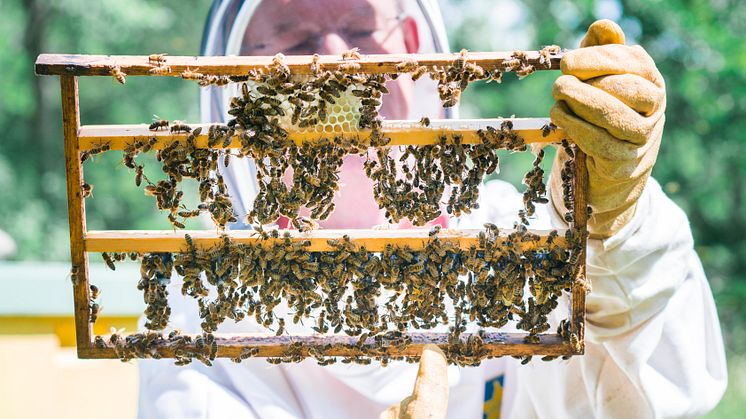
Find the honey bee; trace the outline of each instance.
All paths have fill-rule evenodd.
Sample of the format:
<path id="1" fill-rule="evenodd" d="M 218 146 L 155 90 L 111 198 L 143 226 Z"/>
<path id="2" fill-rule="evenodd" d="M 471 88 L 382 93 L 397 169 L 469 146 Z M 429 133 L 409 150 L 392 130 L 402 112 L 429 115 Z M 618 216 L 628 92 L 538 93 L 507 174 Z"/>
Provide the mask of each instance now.
<path id="1" fill-rule="evenodd" d="M 150 65 L 159 66 L 163 64 L 166 60 L 165 55 L 168 55 L 164 53 L 159 53 L 161 54 L 151 54 L 148 59 Z"/>
<path id="2" fill-rule="evenodd" d="M 197 210 L 187 211 L 180 211 L 179 210 L 178 215 L 183 218 L 190 218 L 199 216 L 201 212 L 198 208 Z M 191 236 L 190 238 L 188 234 L 184 237 L 189 237 L 188 242 L 188 243 L 191 242 Z"/>
<path id="3" fill-rule="evenodd" d="M 79 276 L 81 273 L 80 267 L 77 265 L 73 265 L 71 269 L 70 275 L 73 286 L 77 285 L 79 281 Z"/>
<path id="4" fill-rule="evenodd" d="M 149 73 L 155 75 L 163 75 L 167 74 L 171 72 L 171 66 L 162 65 L 160 66 L 154 67 L 149 70 Z"/>
<path id="5" fill-rule="evenodd" d="M 142 179 L 146 176 L 144 176 L 144 166 L 140 165 L 135 166 L 135 173 L 136 171 L 135 178 L 135 182 L 136 186 L 140 187 L 142 183 Z"/>
<path id="6" fill-rule="evenodd" d="M 151 137 L 148 141 L 148 142 L 144 144 L 142 148 L 142 152 L 146 153 L 150 151 L 154 145 L 158 142 L 158 139 L 155 137 Z"/>
<path id="7" fill-rule="evenodd" d="M 114 66 L 112 67 L 111 68 L 111 74 L 114 79 L 115 80 L 122 85 L 126 83 L 126 77 L 127 75 L 123 72 L 119 66 Z"/>
<path id="8" fill-rule="evenodd" d="M 427 73 L 428 69 L 426 66 L 418 66 L 417 69 L 412 72 L 411 73 L 410 78 L 411 76 L 412 81 L 416 81 L 420 78 Z"/>
<path id="9" fill-rule="evenodd" d="M 557 126 L 551 122 L 547 123 L 548 124 L 543 125 L 541 129 L 542 133 L 542 137 L 546 137 L 552 133 L 550 132 L 552 132 L 557 129 Z"/>
<path id="10" fill-rule="evenodd" d="M 356 47 L 349 50 L 345 51 L 341 54 L 342 60 L 359 60 L 362 58 L 360 53 L 359 52 L 359 48 Z"/>
<path id="11" fill-rule="evenodd" d="M 93 186 L 93 185 L 87 183 L 83 183 L 81 186 L 81 194 L 82 198 L 87 198 L 91 196 L 92 196 Z"/>
<path id="12" fill-rule="evenodd" d="M 169 214 L 167 217 L 169 221 L 172 225 L 175 228 L 184 229 L 185 225 L 176 219 L 176 216 L 173 214 Z"/>
<path id="13" fill-rule="evenodd" d="M 462 49 L 459 53 L 459 57 L 455 60 L 453 64 L 456 69 L 463 69 L 466 63 L 466 58 L 468 53 L 468 49 Z"/>
<path id="14" fill-rule="evenodd" d="M 90 298 L 93 299 L 97 299 L 100 294 L 100 291 L 98 287 L 92 284 L 89 286 L 90 290 Z"/>
<path id="15" fill-rule="evenodd" d="M 542 51 L 545 51 L 550 54 L 557 54 L 561 52 L 561 47 L 557 45 L 549 45 L 542 48 Z"/>
<path id="16" fill-rule="evenodd" d="M 107 347 L 107 345 L 105 341 L 102 336 L 98 336 L 98 334 L 94 339 L 94 345 L 96 348 L 103 349 Z"/>
<path id="17" fill-rule="evenodd" d="M 419 122 L 420 125 L 424 127 L 429 127 L 430 125 L 430 119 L 427 117 L 422 117 Z"/>
<path id="18" fill-rule="evenodd" d="M 416 60 L 408 58 L 401 62 L 396 65 L 397 72 L 402 73 L 410 73 L 418 70 L 420 66 Z"/>
<path id="19" fill-rule="evenodd" d="M 293 225 L 299 232 L 303 233 L 318 229 L 319 227 L 318 222 L 308 217 L 303 216 L 293 219 Z"/>
<path id="20" fill-rule="evenodd" d="M 521 67 L 522 63 L 521 59 L 515 58 L 509 58 L 511 59 L 504 60 L 502 63 L 503 68 L 507 71 L 512 71 L 517 69 Z"/>
<path id="21" fill-rule="evenodd" d="M 115 270 L 116 268 L 114 261 L 112 257 L 109 253 L 105 252 L 102 252 L 102 257 L 107 266 L 112 270 Z"/>
<path id="22" fill-rule="evenodd" d="M 180 75 L 182 79 L 187 80 L 193 80 L 198 81 L 203 79 L 204 78 L 204 74 L 198 72 L 198 68 L 197 70 L 192 70 L 189 68 L 185 69 Z"/>
<path id="23" fill-rule="evenodd" d="M 169 121 L 160 119 L 157 115 L 153 115 L 153 118 L 154 122 L 152 122 L 149 126 L 149 130 L 153 131 L 157 131 L 161 128 L 168 128 L 169 126 Z"/>
<path id="24" fill-rule="evenodd" d="M 344 72 L 356 72 L 360 70 L 361 69 L 361 65 L 359 63 L 355 62 L 347 62 L 339 65 L 339 70 L 343 71 Z"/>
<path id="25" fill-rule="evenodd" d="M 313 74 L 317 74 L 321 69 L 321 67 L 319 63 L 320 58 L 320 54 L 314 53 L 312 57 L 311 66 L 310 64 L 311 73 Z"/>
<path id="26" fill-rule="evenodd" d="M 282 335 L 285 330 L 285 320 L 284 318 L 280 318 L 278 321 L 278 328 L 275 334 L 277 336 L 278 336 Z"/>
<path id="27" fill-rule="evenodd" d="M 494 82 L 498 83 L 499 85 L 502 81 L 503 72 L 498 69 L 494 69 L 494 70 L 490 72 L 490 76 L 488 80 L 487 79 L 487 83 Z"/>
<path id="28" fill-rule="evenodd" d="M 456 105 L 459 101 L 461 93 L 461 90 L 457 89 L 456 89 L 454 90 L 453 90 L 450 96 L 446 98 L 446 99 L 443 103 L 443 107 L 447 108 L 448 107 L 452 107 Z"/>
<path id="29" fill-rule="evenodd" d="M 174 121 L 170 128 L 170 132 L 173 133 L 189 133 L 193 130 L 190 126 L 185 124 L 181 121 Z"/>
<path id="30" fill-rule="evenodd" d="M 110 150 L 110 142 L 105 142 L 103 143 L 98 143 L 88 150 L 80 153 L 80 159 L 81 163 L 85 161 L 90 157 L 97 154 Z"/>
<path id="31" fill-rule="evenodd" d="M 526 77 L 533 73 L 535 69 L 532 65 L 528 64 L 527 64 L 515 71 L 517 76 L 521 79 Z"/>
<path id="32" fill-rule="evenodd" d="M 429 232 L 429 237 L 433 237 L 437 235 L 441 230 L 441 226 L 439 225 L 435 225 Z"/>
<path id="33" fill-rule="evenodd" d="M 98 303 L 92 302 L 89 307 L 89 323 L 95 323 L 101 311 L 101 307 Z"/>
<path id="34" fill-rule="evenodd" d="M 272 61 L 272 65 L 279 71 L 283 74 L 288 75 L 290 74 L 290 70 L 288 66 L 283 62 L 285 57 L 283 53 L 278 53 L 273 57 Z"/>

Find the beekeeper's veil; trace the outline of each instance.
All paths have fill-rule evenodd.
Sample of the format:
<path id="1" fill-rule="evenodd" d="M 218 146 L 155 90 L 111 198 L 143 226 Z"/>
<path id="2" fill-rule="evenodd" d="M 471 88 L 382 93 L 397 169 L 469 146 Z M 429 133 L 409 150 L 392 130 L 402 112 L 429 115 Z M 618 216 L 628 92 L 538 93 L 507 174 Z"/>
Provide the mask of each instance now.
<path id="1" fill-rule="evenodd" d="M 244 34 L 253 14 L 261 0 L 215 0 L 209 13 L 203 36 L 201 55 L 209 56 L 222 55 L 239 55 Z M 418 53 L 449 52 L 447 37 L 437 0 L 401 0 L 403 16 L 411 16 L 417 21 L 420 44 Z M 235 160 L 227 167 L 220 167 L 233 200 L 234 209 L 239 222 L 231 228 L 245 228 L 244 222 L 246 215 L 251 208 L 256 191 L 255 179 L 256 171 L 254 164 L 249 159 Z M 234 88 L 208 87 L 201 90 L 201 117 L 203 122 L 225 122 L 227 118 L 227 111 L 230 100 L 237 92 Z M 441 116 L 442 108 L 433 82 L 426 77 L 415 83 L 415 99 L 409 115 L 409 119 L 418 119 L 423 116 L 437 118 Z M 446 117 L 451 115 L 448 111 Z"/>

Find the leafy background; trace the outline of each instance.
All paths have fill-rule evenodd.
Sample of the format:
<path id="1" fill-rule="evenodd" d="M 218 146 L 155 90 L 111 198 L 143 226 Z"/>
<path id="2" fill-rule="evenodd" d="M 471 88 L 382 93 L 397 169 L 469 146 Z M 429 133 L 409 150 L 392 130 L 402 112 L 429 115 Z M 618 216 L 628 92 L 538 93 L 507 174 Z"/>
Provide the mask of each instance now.
<path id="1" fill-rule="evenodd" d="M 580 1 L 452 0 L 442 2 L 453 49 L 487 50 L 534 49 L 549 43 L 574 48 L 589 24 L 598 18 L 610 18 L 620 23 L 631 42 L 643 45 L 655 59 L 666 80 L 668 96 L 667 123 L 658 163 L 653 173 L 666 191 L 689 215 L 697 247 L 715 295 L 728 350 L 730 384 L 725 398 L 710 417 L 737 417 L 746 399 L 746 245 L 746 209 L 744 205 L 746 170 L 746 46 L 746 2 L 734 0 L 584 0 Z M 166 51 L 173 55 L 197 55 L 204 19 L 211 3 L 207 0 L 117 1 L 113 0 L 85 1 L 1 0 L 0 7 L 0 130 L 3 134 L 0 144 L 0 228 L 11 236 L 18 247 L 11 260 L 55 261 L 69 258 L 68 234 L 58 79 L 33 75 L 33 61 L 40 52 L 69 52 L 95 54 L 140 54 Z M 155 114 L 167 119 L 198 120 L 197 86 L 174 79 L 129 78 L 125 89 L 106 78 L 85 78 L 81 83 L 82 124 L 145 123 Z M 169 228 L 151 203 L 132 183 L 132 174 L 123 169 L 111 170 L 119 157 L 105 155 L 86 165 L 86 176 L 95 186 L 94 197 L 88 204 L 89 229 Z M 557 73 L 541 72 L 520 83 L 510 76 L 499 88 L 477 85 L 465 94 L 462 117 L 545 116 L 552 104 L 551 85 Z"/>

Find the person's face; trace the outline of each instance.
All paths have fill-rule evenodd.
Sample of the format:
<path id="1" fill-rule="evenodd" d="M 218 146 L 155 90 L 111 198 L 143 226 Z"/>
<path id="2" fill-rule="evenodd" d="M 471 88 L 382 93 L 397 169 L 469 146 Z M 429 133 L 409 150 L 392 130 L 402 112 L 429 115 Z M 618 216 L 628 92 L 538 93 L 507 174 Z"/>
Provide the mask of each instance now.
<path id="1" fill-rule="evenodd" d="M 265 0 L 260 3 L 252 17 L 243 39 L 241 55 L 274 55 L 280 52 L 286 55 L 308 55 L 316 53 L 323 55 L 337 55 L 356 46 L 362 54 L 382 54 L 415 53 L 419 47 L 416 21 L 410 17 L 400 17 L 394 0 Z M 381 114 L 389 119 L 404 119 L 408 117 L 409 105 L 412 99 L 413 84 L 406 78 L 402 78 L 389 84 L 390 95 L 384 97 Z"/>
<path id="2" fill-rule="evenodd" d="M 241 55 L 273 55 L 280 53 L 287 55 L 309 55 L 316 53 L 323 55 L 337 55 L 357 46 L 362 54 L 389 54 L 416 53 L 420 47 L 415 19 L 397 17 L 398 11 L 394 0 L 265 0 L 260 3 L 250 21 L 243 40 Z M 326 228 L 366 228 L 386 221 L 373 198 L 373 182 L 364 174 L 362 157 L 346 156 L 339 175 L 339 192 L 334 200 L 336 207 L 328 219 L 319 223 Z M 384 96 L 380 113 L 388 119 L 407 119 L 413 95 L 413 83 L 409 77 L 401 77 L 387 84 L 390 94 Z M 289 183 L 291 179 L 288 172 L 285 180 Z"/>

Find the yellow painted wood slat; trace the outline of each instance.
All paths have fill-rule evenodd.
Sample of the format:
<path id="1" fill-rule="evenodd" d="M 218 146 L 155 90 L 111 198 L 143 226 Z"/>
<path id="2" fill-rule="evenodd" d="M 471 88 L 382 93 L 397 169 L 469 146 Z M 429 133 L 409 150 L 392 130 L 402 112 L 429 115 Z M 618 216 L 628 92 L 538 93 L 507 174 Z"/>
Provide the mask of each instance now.
<path id="1" fill-rule="evenodd" d="M 85 244 L 87 252 L 177 252 L 186 250 L 185 235 L 189 234 L 197 247 L 205 249 L 221 244 L 223 240 L 222 233 L 212 230 L 187 230 L 167 231 L 145 230 L 121 230 L 99 231 L 90 230 L 85 234 Z M 321 229 L 302 233 L 295 230 L 289 230 L 292 241 L 310 241 L 309 251 L 330 251 L 335 249 L 329 245 L 328 240 L 341 240 L 346 234 L 353 244 L 366 247 L 367 251 L 383 251 L 386 245 L 407 246 L 414 250 L 423 249 L 431 239 L 428 229 L 399 229 L 377 230 L 365 229 L 347 230 Z M 444 230 L 437 236 L 439 240 L 452 243 L 463 249 L 478 245 L 478 234 L 485 230 L 477 229 Z M 244 230 L 226 231 L 232 241 L 240 243 L 269 245 L 282 239 L 262 239 L 257 232 Z M 540 236 L 540 240 L 522 243 L 522 249 L 527 250 L 539 247 L 545 243 L 550 230 L 528 230 Z M 554 241 L 563 247 L 566 243 L 564 236 L 566 230 L 558 230 L 558 236 Z M 500 230 L 500 236 L 506 237 L 512 230 Z"/>
<path id="2" fill-rule="evenodd" d="M 513 131 L 527 143 L 560 143 L 565 137 L 565 131 L 556 128 L 545 136 L 542 128 L 551 121 L 547 118 L 513 118 L 508 119 L 439 120 L 433 120 L 429 127 L 424 127 L 417 121 L 402 121 L 394 120 L 384 121 L 383 134 L 392 140 L 387 146 L 438 144 L 442 135 L 461 135 L 463 144 L 477 144 L 482 142 L 477 131 L 489 127 L 498 129 L 505 120 L 513 122 Z M 81 127 L 78 134 L 80 149 L 84 151 L 94 148 L 104 143 L 108 143 L 111 150 L 120 150 L 135 141 L 147 141 L 151 138 L 155 138 L 159 141 L 154 145 L 155 149 L 163 148 L 175 141 L 186 141 L 187 133 L 172 133 L 168 130 L 150 131 L 147 124 L 136 124 L 134 125 L 90 125 Z M 352 132 L 327 132 L 293 131 L 289 132 L 289 138 L 297 143 L 340 136 L 365 140 L 371 135 L 369 129 Z M 202 128 L 201 133 L 195 138 L 197 147 L 207 148 L 208 140 L 207 135 L 210 124 L 190 124 L 191 129 Z M 227 148 L 240 148 L 240 141 L 235 137 Z M 212 148 L 223 148 L 221 143 Z"/>

